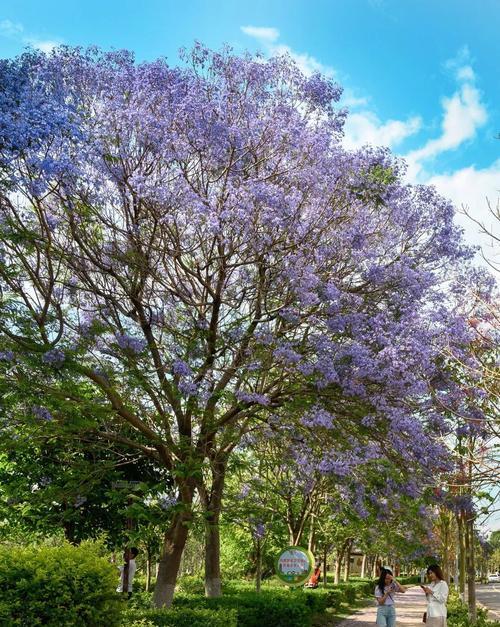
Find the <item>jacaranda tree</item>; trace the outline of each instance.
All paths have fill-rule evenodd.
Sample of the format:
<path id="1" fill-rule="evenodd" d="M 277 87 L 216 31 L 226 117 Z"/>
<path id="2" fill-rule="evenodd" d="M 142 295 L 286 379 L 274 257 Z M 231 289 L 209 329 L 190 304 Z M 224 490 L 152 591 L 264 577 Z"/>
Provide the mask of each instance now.
<path id="1" fill-rule="evenodd" d="M 48 55 L 32 52 L 1 63 L 0 122 L 1 367 L 3 380 L 12 389 L 28 382 L 31 392 L 16 401 L 29 419 L 64 424 L 67 407 L 94 404 L 101 416 L 98 437 L 114 445 L 128 447 L 167 469 L 175 480 L 178 495 L 171 526 L 166 531 L 155 593 L 156 605 L 171 604 L 180 559 L 189 530 L 194 493 L 198 491 L 206 519 L 206 586 L 208 595 L 220 594 L 218 521 L 228 458 L 247 431 L 277 415 L 283 421 L 295 419 L 297 402 L 303 402 L 310 428 L 353 414 L 399 457 L 425 466 L 442 451 L 424 429 L 434 414 L 427 395 L 436 370 L 436 356 L 467 330 L 446 306 L 442 286 L 452 289 L 453 269 L 470 256 L 453 224 L 453 207 L 430 188 L 403 183 L 404 166 L 383 149 L 344 150 L 341 143 L 345 112 L 335 107 L 342 89 L 321 75 L 304 76 L 289 58 L 236 57 L 228 48 L 214 53 L 197 44 L 177 68 L 161 60 L 136 65 L 131 53 L 61 48 Z M 84 381 L 92 390 L 91 398 L 77 394 Z"/>

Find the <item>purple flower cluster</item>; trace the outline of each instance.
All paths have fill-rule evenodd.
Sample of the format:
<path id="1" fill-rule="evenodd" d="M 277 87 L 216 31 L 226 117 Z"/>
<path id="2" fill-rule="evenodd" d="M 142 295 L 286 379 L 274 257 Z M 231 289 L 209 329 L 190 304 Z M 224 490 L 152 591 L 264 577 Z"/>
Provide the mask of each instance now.
<path id="1" fill-rule="evenodd" d="M 236 398 L 240 401 L 247 403 L 257 404 L 259 405 L 268 406 L 270 403 L 270 398 L 266 395 L 255 392 L 250 392 L 241 390 L 237 390 L 235 393 Z"/>
<path id="2" fill-rule="evenodd" d="M 115 334 L 115 338 L 117 345 L 124 351 L 136 355 L 140 355 L 145 349 L 147 345 L 146 340 L 122 333 Z"/>
<path id="3" fill-rule="evenodd" d="M 253 526 L 252 534 L 255 540 L 263 540 L 265 536 L 266 532 L 266 525 L 263 523 L 259 521 Z"/>
<path id="4" fill-rule="evenodd" d="M 42 420 L 49 422 L 54 420 L 52 413 L 46 408 L 42 406 L 35 405 L 31 408 L 34 416 L 39 419 Z"/>
<path id="5" fill-rule="evenodd" d="M 189 365 L 185 362 L 177 358 L 172 364 L 172 370 L 175 375 L 181 377 L 191 377 L 193 373 Z"/>
<path id="6" fill-rule="evenodd" d="M 42 362 L 47 365 L 51 366 L 55 368 L 60 368 L 63 364 L 65 360 L 65 353 L 59 349 L 55 348 L 50 350 L 43 354 L 42 358 Z"/>
<path id="7" fill-rule="evenodd" d="M 251 491 L 251 487 L 248 483 L 244 483 L 241 487 L 240 494 L 239 492 L 238 498 L 243 500 L 243 499 L 247 498 Z"/>

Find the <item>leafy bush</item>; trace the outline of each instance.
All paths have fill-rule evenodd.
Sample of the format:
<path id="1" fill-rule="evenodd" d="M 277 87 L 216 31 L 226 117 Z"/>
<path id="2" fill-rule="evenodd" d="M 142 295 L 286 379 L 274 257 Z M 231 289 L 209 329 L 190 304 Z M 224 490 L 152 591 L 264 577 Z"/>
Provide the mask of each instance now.
<path id="1" fill-rule="evenodd" d="M 331 597 L 330 599 L 329 591 L 322 588 L 306 590 L 304 590 L 304 593 L 306 600 L 307 605 L 313 613 L 320 613 L 325 611 L 330 605 Z"/>
<path id="2" fill-rule="evenodd" d="M 187 607 L 179 608 L 175 608 L 169 609 L 129 610 L 124 613 L 122 620 L 122 625 L 128 627 L 236 627 L 238 626 L 236 609 L 223 609 L 191 608 Z"/>
<path id="3" fill-rule="evenodd" d="M 447 605 L 448 611 L 448 615 L 447 622 L 450 627 L 473 627 L 469 617 L 467 604 L 462 601 L 455 590 L 451 589 Z M 475 627 L 500 627 L 500 621 L 487 621 L 487 610 L 482 608 L 477 608 L 477 622 L 475 623 Z"/>
<path id="4" fill-rule="evenodd" d="M 341 604 L 345 599 L 344 593 L 341 589 L 337 588 L 331 588 L 327 589 L 328 601 L 327 607 L 331 607 L 338 610 L 340 608 Z"/>
<path id="5" fill-rule="evenodd" d="M 346 586 L 343 591 L 345 598 L 346 602 L 349 604 L 353 604 L 356 600 L 356 588 L 352 586 Z"/>
<path id="6" fill-rule="evenodd" d="M 312 609 L 308 607 L 307 596 L 302 590 L 286 591 L 286 594 L 279 594 L 277 590 L 267 593 L 252 593 L 240 594 L 232 599 L 232 604 L 237 603 L 237 609 L 238 627 L 261 627 L 265 625 L 273 625 L 273 627 L 308 627 L 311 621 Z"/>
<path id="7" fill-rule="evenodd" d="M 60 546 L 22 547 L 0 546 L 0 588 L 2 592 L 0 599 L 0 624 L 7 627 L 44 625 L 50 627 L 78 627 L 82 626 L 109 627 L 119 624 L 120 609 L 122 604 L 115 590 L 117 583 L 116 569 L 99 555 L 100 548 L 90 543 L 85 543 L 77 547 L 67 544 Z"/>
<path id="8" fill-rule="evenodd" d="M 153 609 L 152 592 L 140 591 L 142 592 L 134 592 L 130 600 L 128 601 L 127 606 L 130 609 L 137 609 L 135 610 L 144 609 Z M 134 579 L 134 589 L 135 587 L 135 577 Z"/>
<path id="9" fill-rule="evenodd" d="M 420 583 L 420 578 L 417 574 L 413 576 L 409 576 L 400 578 L 401 577 L 397 577 L 397 581 L 403 585 L 415 585 Z"/>
<path id="10" fill-rule="evenodd" d="M 204 581 L 202 578 L 194 576 L 188 576 L 186 575 L 179 579 L 178 590 L 185 593 L 190 594 L 195 594 L 204 595 L 205 593 Z"/>
<path id="11" fill-rule="evenodd" d="M 197 609 L 202 608 L 227 612 L 232 610 L 236 611 L 238 627 L 261 627 L 268 624 L 274 627 L 306 627 L 310 624 L 311 616 L 314 611 L 308 601 L 309 595 L 301 589 L 291 591 L 278 586 L 257 593 L 253 590 L 235 586 L 230 588 L 224 596 L 219 598 L 208 598 L 197 595 L 189 595 L 181 593 L 176 594 L 174 598 L 174 608 L 183 609 Z M 148 616 L 144 612 L 141 616 Z"/>
<path id="12" fill-rule="evenodd" d="M 203 581 L 198 577 L 183 577 L 180 581 L 174 600 L 173 610 L 154 610 L 150 608 L 151 594 L 134 595 L 130 603 L 125 624 L 135 627 L 145 627 L 174 624 L 196 626 L 198 618 L 194 611 L 209 611 L 213 614 L 203 614 L 201 624 L 212 625 L 208 620 L 218 621 L 221 614 L 225 616 L 235 614 L 238 627 L 259 627 L 267 624 L 279 627 L 305 627 L 310 625 L 312 615 L 322 613 L 329 607 L 339 610 L 342 603 L 353 604 L 357 598 L 372 596 L 375 582 L 368 580 L 356 580 L 327 588 L 290 590 L 275 581 L 263 582 L 261 593 L 256 593 L 253 582 L 248 580 L 231 580 L 223 584 L 224 597 L 207 599 L 204 595 Z M 163 622 L 173 620 L 173 616 L 179 623 Z"/>

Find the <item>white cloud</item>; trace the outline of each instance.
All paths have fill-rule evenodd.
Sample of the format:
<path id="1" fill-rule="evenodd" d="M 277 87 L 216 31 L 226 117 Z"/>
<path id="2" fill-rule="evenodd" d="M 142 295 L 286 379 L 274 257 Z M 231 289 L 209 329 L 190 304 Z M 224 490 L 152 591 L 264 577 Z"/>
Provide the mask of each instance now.
<path id="1" fill-rule="evenodd" d="M 15 23 L 8 19 L 0 20 L 0 35 L 3 36 L 18 40 L 21 43 L 46 53 L 50 53 L 55 48 L 61 45 L 62 41 L 58 39 L 41 39 L 41 38 L 26 34 L 24 26 L 20 23 Z"/>
<path id="2" fill-rule="evenodd" d="M 242 32 L 243 32 L 249 36 L 257 39 L 264 42 L 274 42 L 278 39 L 280 34 L 279 30 L 273 27 L 264 27 L 246 26 L 241 28 Z"/>
<path id="3" fill-rule="evenodd" d="M 486 122 L 488 117 L 486 109 L 481 102 L 480 92 L 471 83 L 466 83 L 450 98 L 444 98 L 442 102 L 443 108 L 442 132 L 439 137 L 428 141 L 423 147 L 409 153 L 408 158 L 416 161 L 420 161 L 435 156 L 439 153 L 459 147 L 465 141 L 474 138 L 477 130 Z"/>
<path id="4" fill-rule="evenodd" d="M 476 220 L 483 223 L 487 229 L 497 233 L 499 225 L 492 216 L 488 208 L 488 201 L 493 208 L 500 202 L 500 158 L 488 167 L 479 169 L 474 166 L 469 166 L 453 172 L 431 176 L 424 182 L 434 185 L 440 194 L 452 200 L 459 211 L 465 207 L 472 217 Z M 455 220 L 465 229 L 465 235 L 468 242 L 482 246 L 485 256 L 492 258 L 495 251 L 493 250 L 491 239 L 484 235 L 480 235 L 480 227 L 460 212 Z M 497 246 L 497 256 L 499 251 Z"/>
<path id="5" fill-rule="evenodd" d="M 310 76 L 310 75 L 318 72 L 327 76 L 331 77 L 336 73 L 332 68 L 321 63 L 314 57 L 306 53 L 298 53 L 294 51 L 287 45 L 280 44 L 272 46 L 272 55 L 289 55 L 296 63 L 299 68 L 305 75 Z"/>
<path id="6" fill-rule="evenodd" d="M 344 145 L 350 149 L 359 147 L 367 144 L 378 145 L 382 145 L 391 148 L 400 144 L 403 140 L 419 131 L 422 124 L 421 118 L 417 116 L 409 118 L 405 121 L 395 120 L 389 120 L 383 123 L 372 111 L 364 111 L 357 113 L 353 113 L 348 116 L 345 127 L 345 132 Z"/>
<path id="7" fill-rule="evenodd" d="M 475 79 L 475 74 L 471 66 L 467 65 L 462 67 L 458 68 L 456 75 L 458 80 L 461 81 L 474 81 Z"/>
<path id="8" fill-rule="evenodd" d="M 50 40 L 41 40 L 33 38 L 27 38 L 23 40 L 33 48 L 45 53 L 49 53 L 55 48 L 61 45 L 62 41 Z"/>
<path id="9" fill-rule="evenodd" d="M 318 72 L 330 77 L 334 76 L 335 72 L 333 68 L 323 64 L 314 57 L 306 53 L 301 53 L 295 51 L 287 45 L 278 43 L 280 35 L 280 31 L 273 27 L 266 27 L 246 26 L 241 28 L 242 32 L 257 40 L 264 49 L 265 53 L 270 56 L 281 55 L 289 55 L 297 64 L 297 65 L 304 74 L 309 75 Z"/>
<path id="10" fill-rule="evenodd" d="M 24 30 L 22 24 L 19 23 L 15 23 L 8 19 L 0 20 L 0 34 L 7 37 L 16 37 L 22 34 L 23 30 Z"/>
<path id="11" fill-rule="evenodd" d="M 479 128 L 483 126 L 488 120 L 488 112 L 481 99 L 481 93 L 475 85 L 475 73 L 470 64 L 470 53 L 466 45 L 457 53 L 456 57 L 447 61 L 444 65 L 445 69 L 452 72 L 458 83 L 458 87 L 451 97 L 442 98 L 442 111 L 441 132 L 439 136 L 428 140 L 424 145 L 408 153 L 405 157 L 408 164 L 407 178 L 413 182 L 426 182 L 433 173 L 426 171 L 430 167 L 425 163 L 447 151 L 459 148 L 463 143 L 474 139 Z"/>
<path id="12" fill-rule="evenodd" d="M 364 96 L 357 96 L 353 90 L 349 88 L 345 88 L 342 94 L 341 99 L 341 104 L 346 107 L 350 108 L 355 108 L 364 106 L 368 106 L 369 98 Z"/>

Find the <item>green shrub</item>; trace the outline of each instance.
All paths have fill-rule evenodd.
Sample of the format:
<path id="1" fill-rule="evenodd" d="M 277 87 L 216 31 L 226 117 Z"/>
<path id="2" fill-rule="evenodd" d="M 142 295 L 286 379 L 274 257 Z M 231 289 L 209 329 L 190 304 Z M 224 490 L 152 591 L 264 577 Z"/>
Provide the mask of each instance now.
<path id="1" fill-rule="evenodd" d="M 469 618 L 467 604 L 462 601 L 461 600 L 457 592 L 451 588 L 447 606 L 448 612 L 447 622 L 449 627 L 472 627 L 472 624 Z M 477 621 L 474 627 L 500 627 L 500 621 L 487 621 L 487 610 L 483 608 L 477 608 Z"/>
<path id="2" fill-rule="evenodd" d="M 344 594 L 342 590 L 338 588 L 331 588 L 327 589 L 328 601 L 327 607 L 331 607 L 338 610 L 341 606 L 341 603 L 345 600 Z"/>
<path id="3" fill-rule="evenodd" d="M 142 592 L 134 592 L 130 600 L 128 601 L 127 606 L 130 609 L 153 609 L 152 592 L 140 591 Z M 134 589 L 135 587 L 135 577 L 134 579 Z"/>
<path id="4" fill-rule="evenodd" d="M 144 618 L 137 618 L 135 619 L 131 618 L 127 618 L 127 620 L 125 624 L 129 627 L 156 627 L 155 623 L 148 619 L 143 617 Z"/>
<path id="5" fill-rule="evenodd" d="M 310 608 L 313 613 L 318 613 L 325 612 L 329 606 L 330 600 L 329 592 L 323 588 L 304 590 L 304 594 L 306 599 L 307 606 Z"/>
<path id="6" fill-rule="evenodd" d="M 417 575 L 413 575 L 415 576 L 411 576 L 403 577 L 401 578 L 397 577 L 397 581 L 402 585 L 415 585 L 420 583 L 420 577 Z"/>
<path id="7" fill-rule="evenodd" d="M 353 604 L 356 600 L 356 588 L 353 586 L 346 586 L 343 590 L 346 602 L 349 604 Z"/>
<path id="8" fill-rule="evenodd" d="M 124 613 L 121 624 L 125 627 L 236 627 L 238 626 L 236 609 L 221 609 L 217 610 L 204 608 L 191 608 L 187 607 L 179 608 L 168 609 L 129 610 Z"/>
<path id="9" fill-rule="evenodd" d="M 301 590 L 289 591 L 289 596 L 279 595 L 273 592 L 268 595 L 258 594 L 237 597 L 238 605 L 237 609 L 238 627 L 261 627 L 266 624 L 275 627 L 308 627 L 311 622 L 312 609 L 307 605 L 307 596 Z"/>
<path id="10" fill-rule="evenodd" d="M 118 581 L 116 569 L 104 558 L 99 556 L 99 549 L 88 542 L 77 547 L 67 544 L 60 546 L 22 547 L 0 546 L 0 624 L 5 627 L 34 627 L 41 625 L 52 627 L 101 627 L 111 627 L 119 623 L 121 602 L 115 590 Z"/>
<path id="11" fill-rule="evenodd" d="M 198 595 L 176 594 L 174 598 L 174 608 L 204 608 L 227 611 L 236 610 L 238 627 L 261 627 L 268 624 L 274 627 L 308 627 L 313 611 L 308 601 L 308 594 L 301 589 L 289 590 L 282 587 L 276 587 L 264 590 L 259 593 L 252 590 L 234 586 L 229 593 L 219 598 L 208 598 Z"/>
<path id="12" fill-rule="evenodd" d="M 195 594 L 204 595 L 205 593 L 204 581 L 202 578 L 194 576 L 190 576 L 184 575 L 179 581 L 177 588 L 179 592 L 183 592 L 189 594 Z"/>

